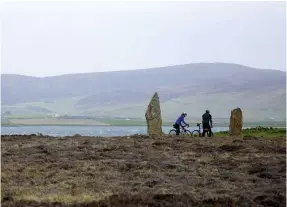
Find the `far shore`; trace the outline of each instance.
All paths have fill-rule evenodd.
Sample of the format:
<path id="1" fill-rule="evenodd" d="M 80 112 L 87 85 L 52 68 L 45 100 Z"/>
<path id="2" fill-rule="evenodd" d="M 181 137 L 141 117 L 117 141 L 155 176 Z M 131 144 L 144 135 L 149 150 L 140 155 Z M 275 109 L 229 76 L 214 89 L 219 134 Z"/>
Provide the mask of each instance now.
<path id="1" fill-rule="evenodd" d="M 95 126 L 103 127 L 105 126 L 112 127 L 110 126 L 135 127 L 141 127 L 146 126 L 145 120 L 117 120 L 109 119 L 103 120 L 81 119 L 50 119 L 38 118 L 28 119 L 30 118 L 20 119 L 15 118 L 13 119 L 9 119 L 9 122 L 1 122 L 1 127 L 7 127 L 30 126 Z M 269 127 L 286 128 L 286 123 L 282 121 L 280 122 L 266 122 L 263 121 L 259 122 L 244 122 L 244 127 L 255 127 L 260 126 L 265 127 Z M 215 127 L 229 127 L 229 123 L 216 123 L 216 122 L 212 125 Z M 162 124 L 163 127 L 172 127 L 173 123 L 165 120 Z M 192 121 L 188 124 L 193 128 L 197 128 L 196 121 Z"/>
<path id="2" fill-rule="evenodd" d="M 21 127 L 36 126 L 34 127 L 41 126 L 45 126 L 70 127 L 76 126 L 79 127 L 146 127 L 146 124 L 138 125 L 128 125 L 110 124 L 101 124 L 97 125 L 97 124 L 92 125 L 82 124 L 70 124 L 66 123 L 68 124 L 1 124 L 1 127 Z M 265 126 L 263 127 L 281 128 L 286 128 L 286 126 L 280 125 L 276 125 L 274 126 Z M 226 125 L 217 125 L 212 128 L 227 128 L 230 126 Z M 260 125 L 256 125 L 248 125 L 242 127 L 244 128 L 250 128 L 257 127 Z M 162 125 L 162 127 L 171 127 L 172 129 L 172 125 Z M 190 128 L 199 128 L 195 125 L 190 125 Z"/>

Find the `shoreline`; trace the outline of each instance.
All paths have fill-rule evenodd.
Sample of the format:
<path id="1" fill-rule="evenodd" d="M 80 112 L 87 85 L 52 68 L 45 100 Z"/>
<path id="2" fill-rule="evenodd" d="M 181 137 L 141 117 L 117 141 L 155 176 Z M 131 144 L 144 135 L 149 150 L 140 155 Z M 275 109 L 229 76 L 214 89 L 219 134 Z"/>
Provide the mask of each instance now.
<path id="1" fill-rule="evenodd" d="M 120 138 L 129 137 L 146 137 L 153 138 L 151 137 L 150 137 L 145 133 L 140 132 L 131 134 L 116 134 L 104 135 L 100 133 L 99 135 L 87 134 L 75 131 L 75 133 L 60 135 L 62 134 L 51 134 L 43 132 L 34 132 L 28 132 L 21 133 L 13 132 L 4 134 L 3 135 L 1 131 L 1 136 L 14 137 L 12 136 L 21 137 L 39 137 L 43 136 L 48 137 L 85 137 L 98 137 L 96 138 L 103 137 L 101 138 L 108 137 L 122 137 Z M 281 137 L 285 137 L 286 139 L 286 127 L 250 127 L 248 128 L 243 128 L 242 132 L 243 138 L 248 138 L 253 137 L 257 138 L 259 137 L 264 138 Z M 222 137 L 229 137 L 229 130 L 216 130 L 218 131 L 213 131 L 213 137 L 215 138 Z M 171 137 L 173 136 L 168 134 L 165 131 L 163 137 Z"/>
<path id="2" fill-rule="evenodd" d="M 85 127 L 146 127 L 146 124 L 138 125 L 134 125 L 116 124 L 96 124 L 92 125 L 82 124 L 1 124 L 1 127 L 14 127 L 33 126 L 63 126 L 65 127 L 70 126 L 70 127 L 74 126 Z M 285 126 L 281 125 L 265 125 L 249 124 L 245 125 L 247 126 L 243 126 L 243 128 L 248 128 L 259 127 L 264 127 L 281 128 L 286 128 L 286 124 Z M 228 128 L 230 126 L 226 125 L 214 125 L 213 128 L 220 127 Z M 190 128 L 198 128 L 195 123 L 195 125 L 190 125 L 189 129 Z M 172 127 L 172 123 L 171 125 L 164 124 L 166 125 L 162 125 L 162 127 Z"/>

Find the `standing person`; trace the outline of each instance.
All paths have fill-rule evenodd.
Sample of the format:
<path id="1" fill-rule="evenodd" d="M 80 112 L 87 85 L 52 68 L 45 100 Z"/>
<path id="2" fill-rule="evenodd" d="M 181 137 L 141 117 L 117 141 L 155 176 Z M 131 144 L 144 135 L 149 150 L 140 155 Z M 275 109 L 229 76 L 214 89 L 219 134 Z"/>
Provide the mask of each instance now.
<path id="1" fill-rule="evenodd" d="M 208 131 L 208 137 L 211 137 L 212 132 L 211 129 L 213 127 L 212 124 L 212 117 L 209 110 L 205 110 L 207 111 L 202 115 L 202 119 L 203 133 L 202 135 L 204 138 L 206 130 Z"/>
<path id="2" fill-rule="evenodd" d="M 174 125 L 173 126 L 176 130 L 176 135 L 179 135 L 180 131 L 180 126 L 185 127 L 186 126 L 190 126 L 186 123 L 185 123 L 184 119 L 187 115 L 187 113 L 183 112 L 180 116 L 176 121 Z M 186 125 L 182 126 L 182 124 L 180 123 L 184 123 Z"/>

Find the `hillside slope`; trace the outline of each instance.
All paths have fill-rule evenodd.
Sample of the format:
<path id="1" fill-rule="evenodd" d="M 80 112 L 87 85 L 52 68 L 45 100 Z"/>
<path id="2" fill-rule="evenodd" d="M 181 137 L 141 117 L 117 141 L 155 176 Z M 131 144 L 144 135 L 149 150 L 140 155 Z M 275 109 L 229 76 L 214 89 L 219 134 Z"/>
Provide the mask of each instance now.
<path id="1" fill-rule="evenodd" d="M 80 74 L 73 74 L 51 77 L 39 78 L 16 75 L 1 75 L 2 81 L 2 109 L 22 113 L 36 113 L 35 108 L 38 113 L 46 111 L 51 113 L 70 114 L 79 114 L 99 116 L 126 116 L 143 118 L 145 107 L 153 93 L 158 91 L 162 105 L 163 115 L 166 119 L 171 119 L 182 111 L 186 111 L 194 117 L 199 117 L 206 108 L 210 109 L 216 117 L 228 118 L 231 109 L 238 106 L 243 108 L 245 118 L 250 119 L 261 120 L 269 117 L 281 120 L 285 118 L 286 94 L 285 86 L 286 80 L 286 73 L 275 70 L 263 70 L 246 67 L 241 65 L 220 63 L 200 63 L 139 70 Z"/>

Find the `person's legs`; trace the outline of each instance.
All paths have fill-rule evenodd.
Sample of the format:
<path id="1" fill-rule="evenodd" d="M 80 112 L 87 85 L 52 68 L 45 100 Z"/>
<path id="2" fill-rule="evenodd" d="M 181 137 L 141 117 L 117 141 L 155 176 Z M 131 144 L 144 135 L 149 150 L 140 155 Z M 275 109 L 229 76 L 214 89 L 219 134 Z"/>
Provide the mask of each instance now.
<path id="1" fill-rule="evenodd" d="M 207 124 L 206 123 L 202 123 L 202 127 L 203 131 L 202 136 L 205 137 L 206 130 Z"/>
<path id="2" fill-rule="evenodd" d="M 179 124 L 174 124 L 174 128 L 176 129 L 176 135 L 179 135 L 180 133 L 180 128 Z"/>
<path id="3" fill-rule="evenodd" d="M 202 135 L 204 138 L 205 134 L 206 132 L 207 134 L 208 135 L 206 136 L 211 137 L 211 128 L 209 124 L 207 123 L 203 123 L 203 131 Z"/>

